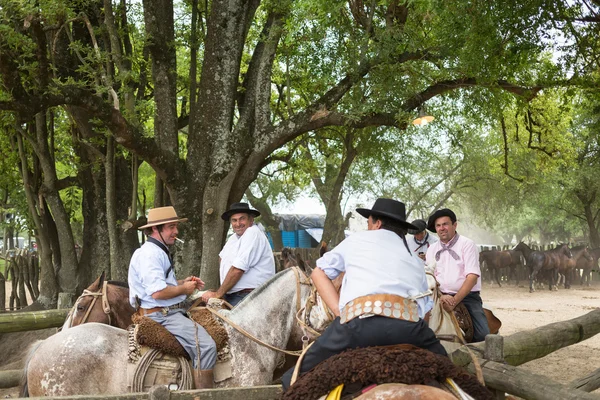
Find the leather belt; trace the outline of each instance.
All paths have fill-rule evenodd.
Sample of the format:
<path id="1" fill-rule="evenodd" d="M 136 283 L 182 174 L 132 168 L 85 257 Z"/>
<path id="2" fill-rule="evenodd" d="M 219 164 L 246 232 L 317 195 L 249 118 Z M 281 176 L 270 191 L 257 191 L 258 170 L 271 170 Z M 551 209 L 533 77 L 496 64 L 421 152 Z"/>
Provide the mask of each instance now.
<path id="1" fill-rule="evenodd" d="M 170 310 L 181 309 L 185 306 L 184 302 L 181 302 L 170 306 L 162 307 L 156 307 L 148 309 L 144 308 L 140 308 L 138 309 L 138 313 L 142 315 L 147 315 L 156 312 L 161 311 L 163 315 L 167 315 L 168 311 Z"/>
<path id="2" fill-rule="evenodd" d="M 340 323 L 343 324 L 350 321 L 356 317 L 377 315 L 397 319 L 415 322 L 419 322 L 418 306 L 415 300 L 405 298 L 397 295 L 387 294 L 373 294 L 359 297 L 347 303 L 344 307 L 340 315 Z"/>

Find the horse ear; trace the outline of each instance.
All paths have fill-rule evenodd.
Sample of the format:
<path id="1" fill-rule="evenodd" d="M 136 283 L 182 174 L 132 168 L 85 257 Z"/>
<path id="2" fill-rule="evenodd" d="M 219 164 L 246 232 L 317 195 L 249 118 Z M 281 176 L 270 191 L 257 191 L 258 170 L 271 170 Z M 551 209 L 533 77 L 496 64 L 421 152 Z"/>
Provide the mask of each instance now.
<path id="1" fill-rule="evenodd" d="M 98 291 L 101 290 L 105 279 L 105 272 L 104 270 L 98 279 Z"/>
<path id="2" fill-rule="evenodd" d="M 322 241 L 320 246 L 319 253 L 320 257 L 321 257 L 328 251 L 327 244 L 326 242 Z"/>

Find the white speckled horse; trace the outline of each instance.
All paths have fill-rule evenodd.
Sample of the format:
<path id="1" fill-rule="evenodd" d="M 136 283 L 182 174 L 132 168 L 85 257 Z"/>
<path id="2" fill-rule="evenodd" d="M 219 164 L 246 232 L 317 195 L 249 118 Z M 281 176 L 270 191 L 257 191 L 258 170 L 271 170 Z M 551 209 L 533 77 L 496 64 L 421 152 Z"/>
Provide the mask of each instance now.
<path id="1" fill-rule="evenodd" d="M 128 344 L 127 331 L 104 324 L 87 323 L 60 332 L 41 342 L 33 349 L 25 368 L 26 381 L 22 393 L 32 396 L 62 396 L 90 394 L 127 394 L 127 364 Z M 302 304 L 311 292 L 308 278 L 296 269 L 286 269 L 276 275 L 249 295 L 231 311 L 223 310 L 218 311 L 237 325 L 263 342 L 281 349 L 286 348 L 295 320 L 298 304 Z M 270 384 L 279 358 L 279 353 L 249 339 L 226 323 L 232 360 L 232 378 L 215 385 L 219 387 L 252 386 Z"/>

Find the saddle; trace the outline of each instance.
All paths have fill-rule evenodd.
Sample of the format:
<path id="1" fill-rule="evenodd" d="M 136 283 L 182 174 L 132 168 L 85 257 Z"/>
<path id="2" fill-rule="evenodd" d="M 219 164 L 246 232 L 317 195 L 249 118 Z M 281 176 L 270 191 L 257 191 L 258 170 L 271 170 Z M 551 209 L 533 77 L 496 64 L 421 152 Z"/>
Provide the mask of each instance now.
<path id="1" fill-rule="evenodd" d="M 368 386 L 396 383 L 431 386 L 444 390 L 447 385 L 447 379 L 451 379 L 466 393 L 476 399 L 493 399 L 492 393 L 478 382 L 477 378 L 471 375 L 461 367 L 457 366 L 448 358 L 411 345 L 394 345 L 347 350 L 324 361 L 298 379 L 284 394 L 282 400 L 302 400 L 318 399 L 340 386 L 344 385 L 338 398 L 344 400 L 359 397 Z"/>
<path id="2" fill-rule="evenodd" d="M 141 391 L 146 391 L 152 386 L 161 384 L 170 385 L 175 385 L 176 388 L 185 390 L 193 388 L 193 379 L 191 379 L 191 365 L 188 354 L 174 336 L 163 326 L 150 318 L 135 313 L 132 319 L 134 324 L 129 327 L 129 354 L 128 375 L 129 388 L 132 392 Z M 204 328 L 215 341 L 217 349 L 217 364 L 214 371 L 216 383 L 231 377 L 231 371 L 227 332 L 219 320 L 215 318 L 209 310 L 204 307 L 196 307 L 188 311 L 188 316 Z"/>

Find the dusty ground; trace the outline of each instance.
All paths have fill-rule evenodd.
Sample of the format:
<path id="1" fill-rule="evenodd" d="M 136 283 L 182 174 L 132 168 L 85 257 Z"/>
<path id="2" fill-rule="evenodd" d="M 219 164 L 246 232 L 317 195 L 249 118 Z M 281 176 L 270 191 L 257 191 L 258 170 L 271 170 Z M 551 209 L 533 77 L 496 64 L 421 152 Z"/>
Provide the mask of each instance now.
<path id="1" fill-rule="evenodd" d="M 484 285 L 482 295 L 484 302 L 504 322 L 500 334 L 506 335 L 552 323 L 571 319 L 582 315 L 600 306 L 600 282 L 596 281 L 590 289 L 577 286 L 570 290 L 560 289 L 557 293 L 542 289 L 530 295 L 526 286 L 517 287 L 513 285 L 501 287 Z M 600 367 L 600 334 L 588 340 L 553 353 L 541 359 L 524 364 L 522 368 L 547 377 L 553 381 L 566 383 L 583 376 Z M 21 368 L 23 358 L 28 344 L 37 339 L 42 339 L 52 334 L 56 329 L 46 329 L 48 330 L 0 335 L 0 370 L 4 370 Z M 17 391 L 13 389 L 5 390 L 0 389 L 0 397 L 10 396 L 15 398 Z"/>

